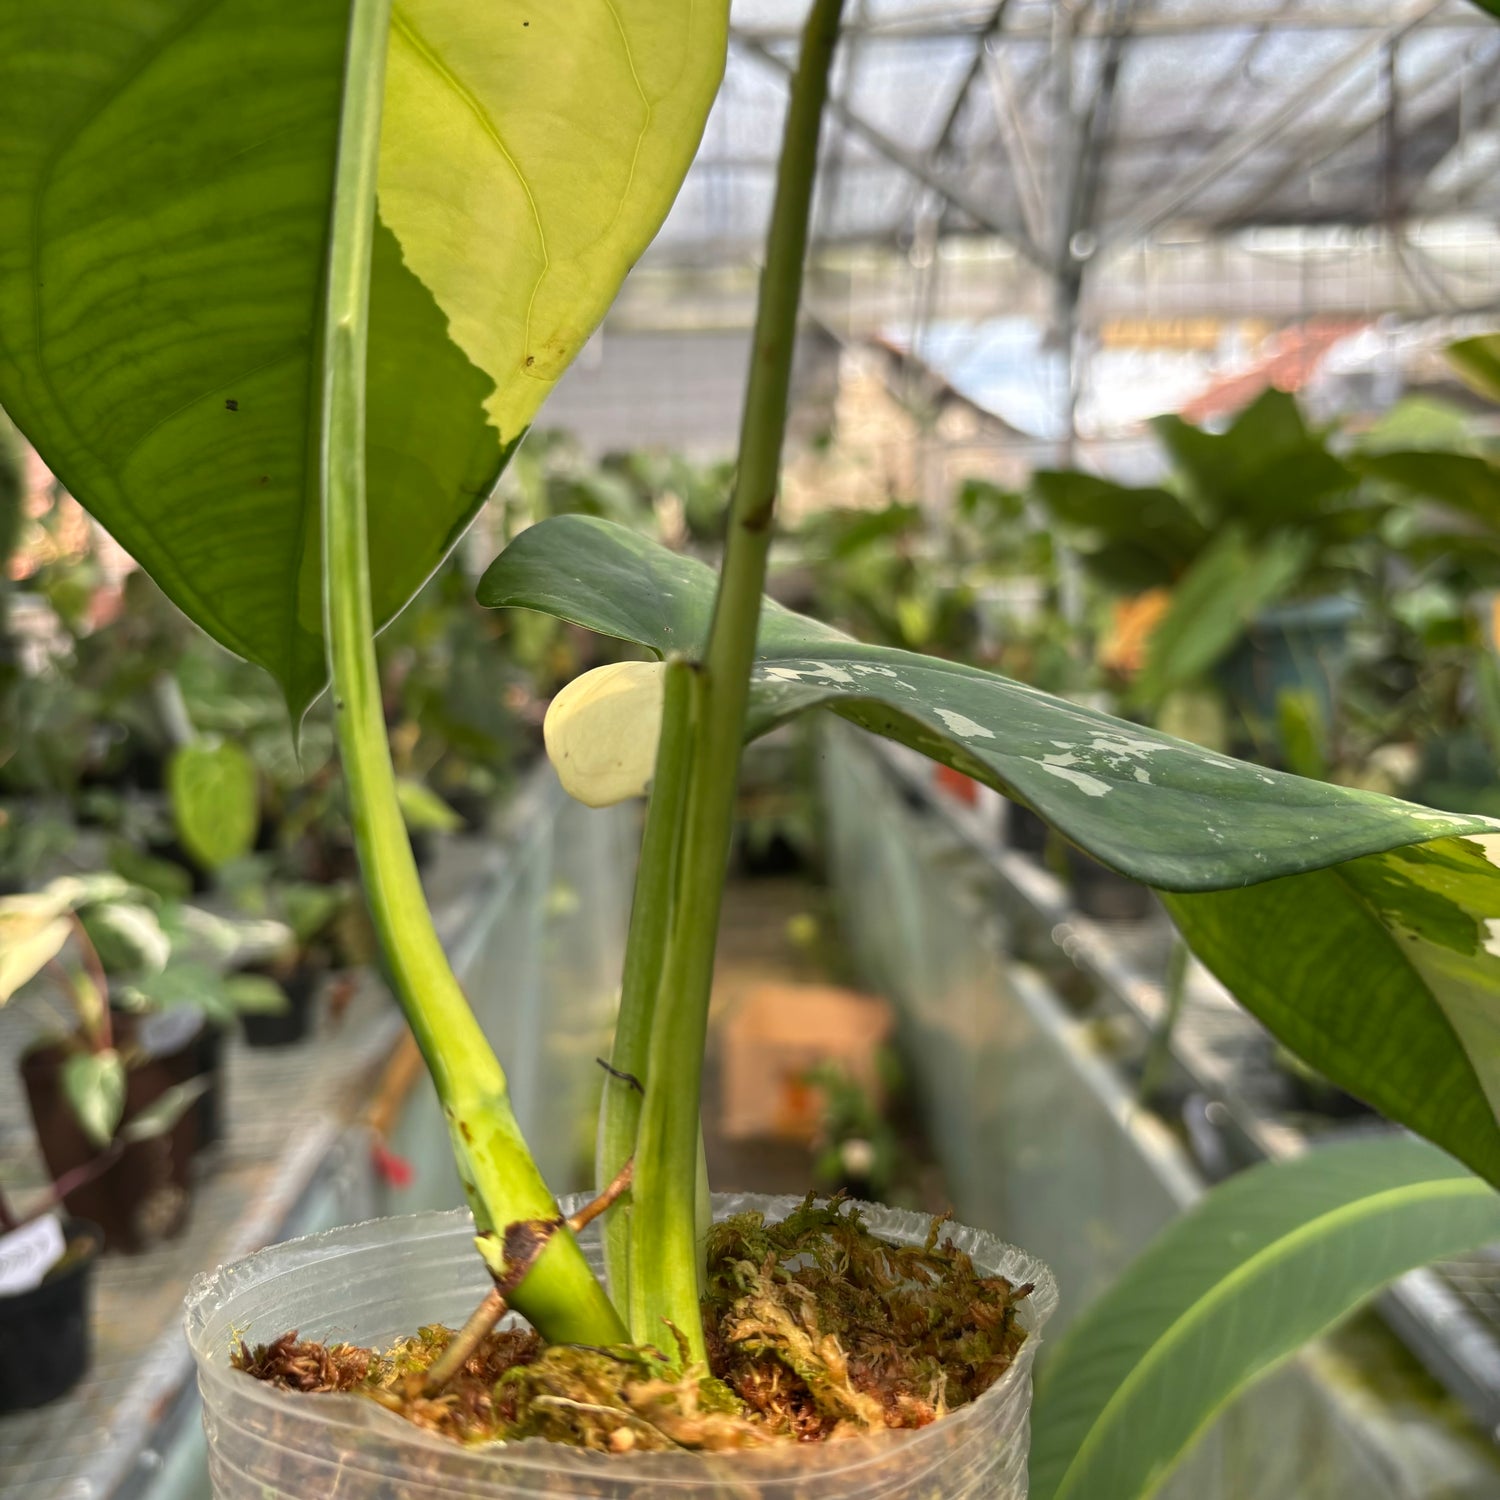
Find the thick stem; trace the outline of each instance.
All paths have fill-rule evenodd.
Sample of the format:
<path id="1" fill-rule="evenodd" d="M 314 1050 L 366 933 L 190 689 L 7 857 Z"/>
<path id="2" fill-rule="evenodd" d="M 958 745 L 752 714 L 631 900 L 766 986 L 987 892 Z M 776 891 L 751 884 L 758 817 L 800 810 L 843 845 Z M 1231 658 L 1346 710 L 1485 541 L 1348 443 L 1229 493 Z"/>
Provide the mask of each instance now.
<path id="1" fill-rule="evenodd" d="M 602 1101 L 596 1156 L 596 1184 L 610 1183 L 635 1151 L 652 1025 L 664 970 L 673 885 L 687 786 L 686 771 L 690 746 L 688 724 L 698 674 L 687 661 L 675 657 L 666 664 L 662 729 L 638 867 L 627 940 L 619 1011 Z M 631 1208 L 628 1199 L 609 1212 L 603 1233 L 608 1284 L 617 1307 L 629 1307 L 629 1223 Z"/>
<path id="2" fill-rule="evenodd" d="M 524 1143 L 511 1110 L 505 1076 L 449 966 L 431 919 L 400 811 L 381 705 L 370 592 L 365 484 L 365 379 L 369 289 L 383 82 L 391 0 L 353 0 L 326 295 L 322 391 L 322 481 L 325 620 L 339 741 L 366 895 L 394 987 L 441 1098 L 465 1190 L 480 1230 L 502 1233 L 509 1222 L 556 1217 L 557 1207 Z M 623 1327 L 569 1231 L 557 1232 L 509 1300 L 551 1341 L 609 1343 L 623 1336 Z"/>
<path id="3" fill-rule="evenodd" d="M 693 717 L 691 758 L 665 954 L 649 1048 L 636 1152 L 636 1187 L 630 1225 L 631 1265 L 652 1267 L 652 1276 L 631 1275 L 629 1305 L 632 1335 L 641 1342 L 663 1343 L 667 1322 L 687 1337 L 691 1359 L 706 1359 L 698 1301 L 697 1171 L 701 1074 L 716 937 L 730 840 L 741 746 L 781 458 L 820 124 L 843 0 L 815 0 L 804 29 L 799 65 L 792 86 L 753 342 L 736 484 L 728 519 L 723 568 Z"/>

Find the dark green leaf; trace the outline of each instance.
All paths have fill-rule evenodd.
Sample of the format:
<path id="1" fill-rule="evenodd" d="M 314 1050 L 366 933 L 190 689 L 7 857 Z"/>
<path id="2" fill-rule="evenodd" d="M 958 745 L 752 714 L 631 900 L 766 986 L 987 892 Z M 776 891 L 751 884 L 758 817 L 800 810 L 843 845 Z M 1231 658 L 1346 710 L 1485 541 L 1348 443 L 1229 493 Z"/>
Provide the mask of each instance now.
<path id="1" fill-rule="evenodd" d="M 1494 924 L 1500 916 L 1496 869 L 1487 856 L 1497 843 L 1491 838 L 1452 839 L 1379 853 L 1328 869 L 1241 890 L 1165 897 L 1169 910 L 1198 956 L 1277 1038 L 1344 1089 L 1443 1146 L 1495 1183 L 1500 1177 L 1500 959 Z"/>
<path id="2" fill-rule="evenodd" d="M 1213 1191 L 1187 1215 L 1170 1225 L 1073 1327 L 1043 1364 L 1036 1392 L 1030 1472 L 1031 1500 L 1147 1500 L 1200 1430 L 1246 1385 L 1333 1325 L 1395 1277 L 1437 1258 L 1457 1255 L 1500 1238 L 1500 1196 L 1441 1153 L 1419 1142 L 1394 1137 L 1317 1150 L 1293 1162 L 1254 1168 Z"/>
<path id="3" fill-rule="evenodd" d="M 1213 434 L 1173 416 L 1158 417 L 1152 425 L 1198 501 L 1216 521 L 1243 521 L 1255 532 L 1294 522 L 1308 523 L 1354 487 L 1355 475 L 1330 453 L 1319 436 L 1307 428 L 1293 397 L 1270 388 L 1243 410 L 1225 433 Z"/>
<path id="4" fill-rule="evenodd" d="M 1480 457 L 1459 453 L 1416 450 L 1354 456 L 1349 462 L 1361 472 L 1427 500 L 1434 501 L 1482 522 L 1489 529 L 1500 533 L 1500 469 Z"/>
<path id="5" fill-rule="evenodd" d="M 859 643 L 829 627 L 768 602 L 763 606 L 749 717 L 752 737 L 813 706 L 830 705 L 855 722 L 905 743 L 1027 802 L 1075 842 L 1110 866 L 1163 889 L 1215 890 L 1315 868 L 1396 845 L 1491 827 L 1487 820 L 1439 814 L 1371 793 L 1307 781 L 1243 763 L 964 665 Z M 715 583 L 713 570 L 619 526 L 585 517 L 558 517 L 526 529 L 488 570 L 480 586 L 481 603 L 535 609 L 641 645 L 658 654 L 697 654 L 705 638 Z"/>
<path id="6" fill-rule="evenodd" d="M 1040 470 L 1032 475 L 1032 494 L 1054 519 L 1071 530 L 1087 565 L 1107 586 L 1135 590 L 1170 584 L 1189 566 L 1210 538 L 1203 524 L 1178 497 L 1160 488 L 1129 488 L 1082 472 Z"/>

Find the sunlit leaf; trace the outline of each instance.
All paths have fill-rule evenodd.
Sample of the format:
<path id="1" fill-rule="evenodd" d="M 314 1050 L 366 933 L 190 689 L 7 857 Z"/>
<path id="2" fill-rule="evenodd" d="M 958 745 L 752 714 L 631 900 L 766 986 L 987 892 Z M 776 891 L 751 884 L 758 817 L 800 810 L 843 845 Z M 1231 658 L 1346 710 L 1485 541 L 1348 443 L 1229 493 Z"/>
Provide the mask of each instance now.
<path id="1" fill-rule="evenodd" d="M 0 1006 L 11 999 L 17 990 L 37 976 L 63 950 L 72 928 L 67 920 L 47 910 L 16 909 L 11 901 L 0 902 Z"/>
<path id="2" fill-rule="evenodd" d="M 1192 1440 L 1239 1390 L 1330 1327 L 1392 1279 L 1431 1260 L 1460 1254 L 1500 1238 L 1500 1195 L 1427 1145 L 1395 1137 L 1317 1150 L 1293 1162 L 1254 1168 L 1212 1191 L 1197 1207 L 1165 1229 L 1043 1361 L 1032 1422 L 1031 1500 L 1147 1500 Z"/>
<path id="3" fill-rule="evenodd" d="M 117 1050 L 107 1049 L 73 1052 L 64 1061 L 61 1073 L 63 1092 L 85 1135 L 97 1146 L 104 1147 L 111 1141 L 123 1113 L 126 1089 L 126 1074 L 124 1062 Z"/>
<path id="4" fill-rule="evenodd" d="M 406 262 L 436 299 L 454 341 L 495 386 L 483 404 L 502 442 L 515 441 L 608 308 L 622 279 L 659 228 L 691 161 L 722 73 L 729 6 L 721 0 L 617 0 L 602 11 L 596 0 L 489 0 L 396 0 L 388 68 L 379 185 L 381 216 L 394 232 Z"/>
<path id="5" fill-rule="evenodd" d="M 1458 374 L 1474 391 L 1500 404 L 1500 334 L 1489 334 L 1469 338 L 1450 345 L 1446 352 L 1448 359 Z M 1479 5 L 1500 18 L 1500 0 L 1474 0 Z"/>
<path id="6" fill-rule="evenodd" d="M 304 0 L 290 20 L 282 0 L 248 0 L 205 8 L 194 0 L 49 0 L 0 10 L 0 400 L 55 473 L 188 614 L 224 644 L 272 672 L 298 714 L 324 682 L 317 484 L 317 357 L 349 0 Z M 405 0 L 396 11 L 371 295 L 367 442 L 372 590 L 377 621 L 389 620 L 428 576 L 482 503 L 531 414 L 584 340 L 668 209 L 695 146 L 723 65 L 727 3 L 628 0 L 582 15 L 582 4 Z"/>

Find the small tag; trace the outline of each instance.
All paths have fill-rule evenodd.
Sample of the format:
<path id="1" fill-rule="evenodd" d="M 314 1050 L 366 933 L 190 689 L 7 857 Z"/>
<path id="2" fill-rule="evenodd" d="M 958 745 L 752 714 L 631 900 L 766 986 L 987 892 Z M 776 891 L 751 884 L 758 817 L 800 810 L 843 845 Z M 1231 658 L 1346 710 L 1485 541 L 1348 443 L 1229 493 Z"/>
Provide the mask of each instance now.
<path id="1" fill-rule="evenodd" d="M 28 1291 L 39 1285 L 48 1273 L 66 1254 L 66 1239 L 57 1217 L 45 1216 L 0 1237 L 0 1295 L 14 1295 Z"/>

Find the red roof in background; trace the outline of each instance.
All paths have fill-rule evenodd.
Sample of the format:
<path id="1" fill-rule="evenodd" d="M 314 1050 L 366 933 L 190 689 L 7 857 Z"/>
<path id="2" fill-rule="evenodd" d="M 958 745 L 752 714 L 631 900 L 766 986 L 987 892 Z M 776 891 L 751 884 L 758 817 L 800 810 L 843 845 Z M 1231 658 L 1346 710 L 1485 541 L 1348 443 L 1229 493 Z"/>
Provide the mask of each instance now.
<path id="1" fill-rule="evenodd" d="M 1284 329 L 1267 340 L 1260 355 L 1250 367 L 1216 381 L 1182 408 L 1179 415 L 1196 424 L 1238 412 L 1270 386 L 1289 393 L 1299 391 L 1315 374 L 1328 352 L 1340 341 L 1368 326 L 1368 320 L 1313 320 Z"/>

